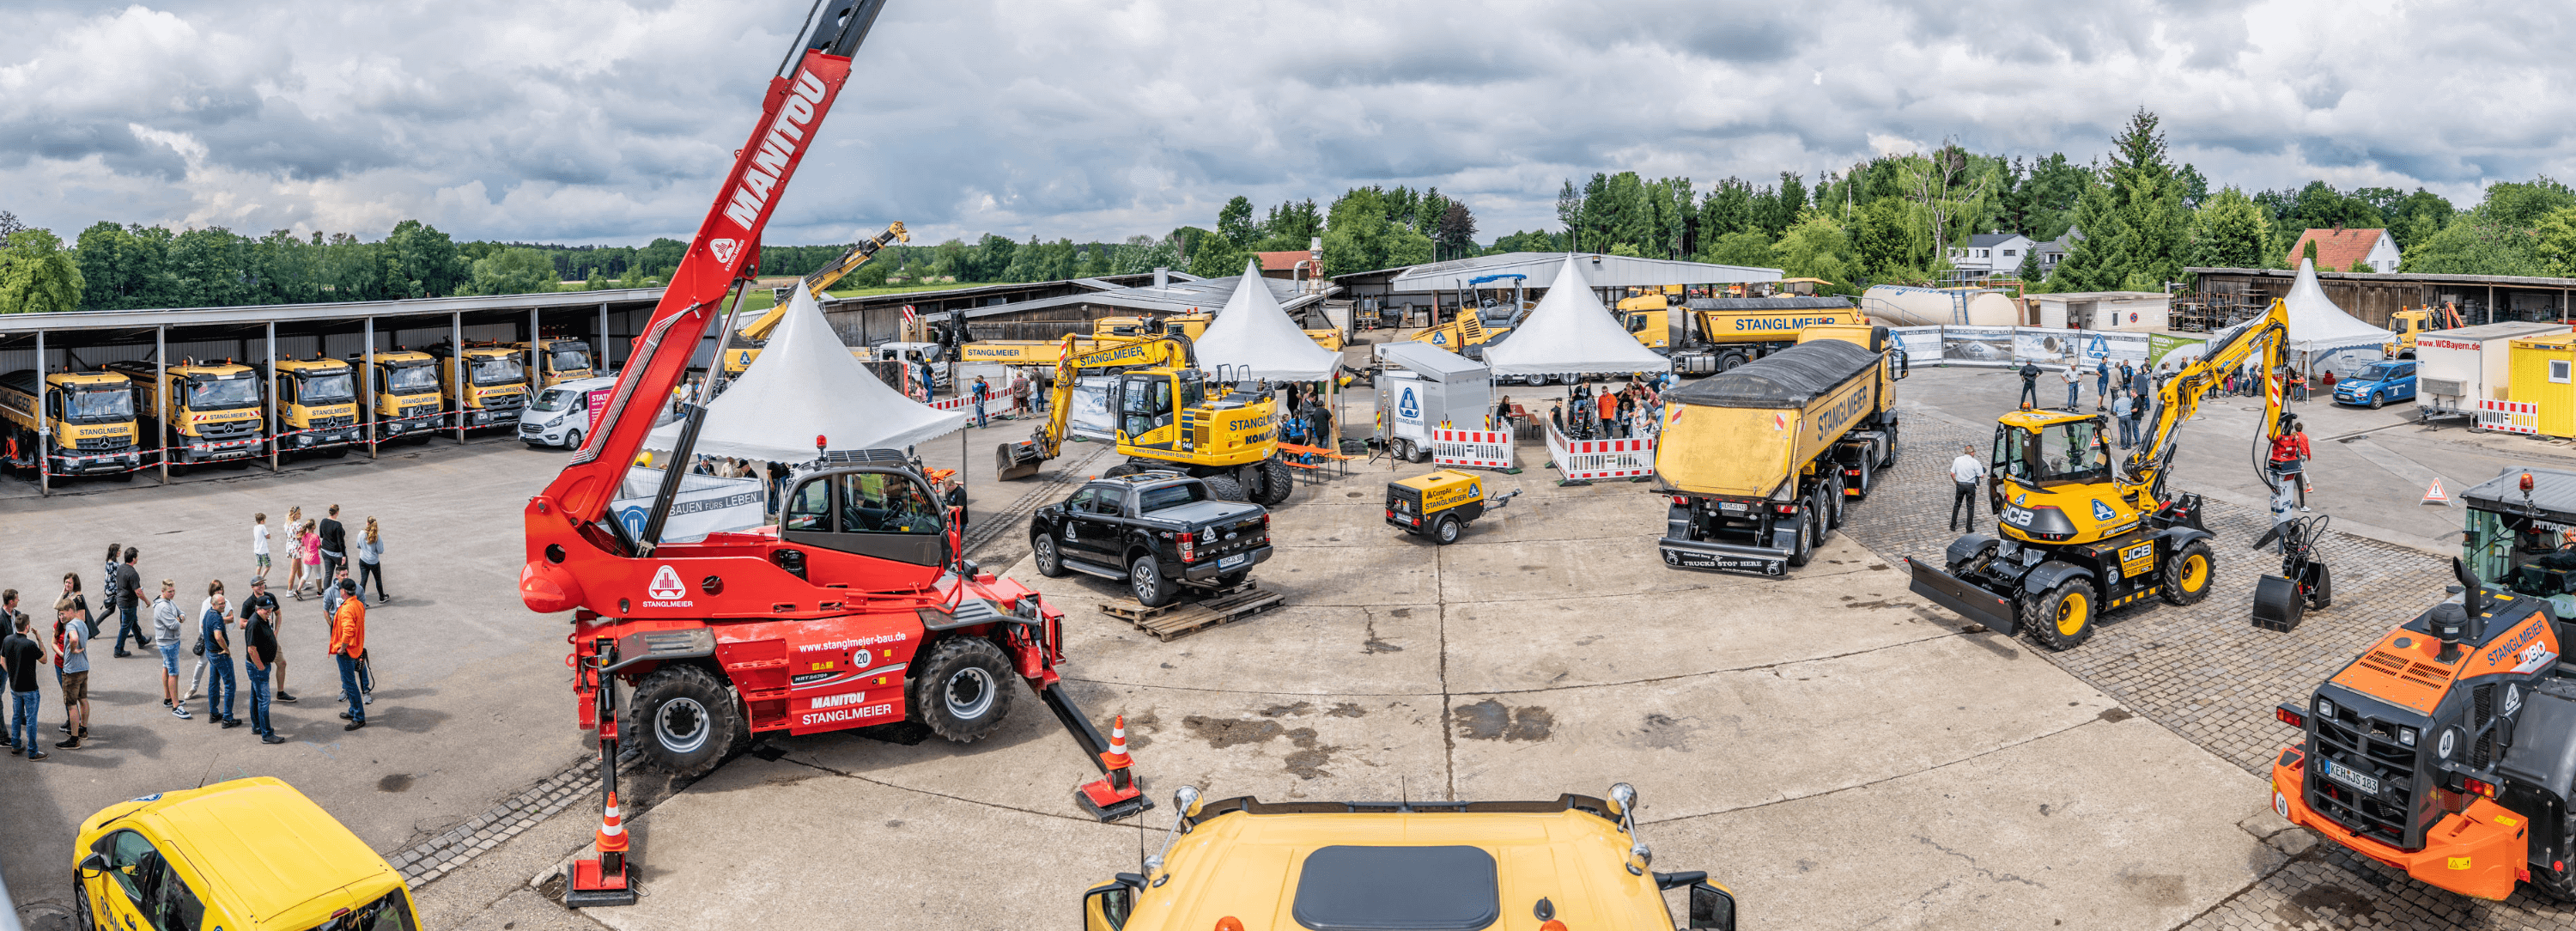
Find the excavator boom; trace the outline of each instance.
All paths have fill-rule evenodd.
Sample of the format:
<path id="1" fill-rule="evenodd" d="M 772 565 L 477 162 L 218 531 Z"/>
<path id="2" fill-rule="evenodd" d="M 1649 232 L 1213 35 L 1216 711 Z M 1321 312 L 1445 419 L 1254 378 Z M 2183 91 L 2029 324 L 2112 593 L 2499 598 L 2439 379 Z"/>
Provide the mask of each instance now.
<path id="1" fill-rule="evenodd" d="M 909 235 L 903 224 L 897 220 L 876 236 L 863 240 L 824 266 L 804 276 L 798 284 L 820 299 L 831 285 L 858 268 L 884 247 L 898 241 L 909 242 Z M 790 302 L 782 299 L 756 319 L 739 327 L 735 332 L 754 344 L 764 341 L 783 319 Z"/>
<path id="2" fill-rule="evenodd" d="M 2153 487 L 2169 467 L 2180 425 L 2197 414 L 2200 404 L 2228 372 L 2241 368 L 2247 360 L 2261 353 L 2265 378 L 2265 397 L 2262 436 L 2266 443 L 2280 436 L 2285 399 L 2281 375 L 2290 367 L 2287 306 L 2277 298 L 2266 313 L 2222 333 L 2204 355 L 2159 381 L 2156 409 L 2144 432 L 2139 451 L 2127 461 L 2128 483 Z"/>

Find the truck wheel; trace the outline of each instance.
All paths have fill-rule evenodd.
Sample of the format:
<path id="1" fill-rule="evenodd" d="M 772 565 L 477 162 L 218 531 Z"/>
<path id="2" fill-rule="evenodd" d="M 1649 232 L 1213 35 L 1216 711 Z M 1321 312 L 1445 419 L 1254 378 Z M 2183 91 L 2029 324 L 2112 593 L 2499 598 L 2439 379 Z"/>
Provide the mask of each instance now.
<path id="1" fill-rule="evenodd" d="M 1835 476 L 1818 490 L 1823 500 L 1823 518 L 1828 532 L 1839 528 L 1844 523 L 1846 501 L 1844 480 L 1838 464 L 1834 466 Z"/>
<path id="2" fill-rule="evenodd" d="M 1006 685 L 1011 677 L 1008 660 L 1000 648 L 985 638 L 970 636 L 952 636 L 934 645 L 930 657 L 919 666 L 911 685 L 911 701 L 919 719 L 941 737 L 964 744 L 992 734 L 1003 721 L 1011 701 Z"/>
<path id="3" fill-rule="evenodd" d="M 1900 453 L 1899 425 L 1891 423 L 1887 429 L 1888 440 L 1886 454 L 1878 464 L 1881 468 L 1894 465 Z"/>
<path id="4" fill-rule="evenodd" d="M 1802 567 L 1811 561 L 1818 536 L 1818 520 L 1811 500 L 1797 517 L 1796 537 L 1786 562 L 1793 567 Z"/>
<path id="5" fill-rule="evenodd" d="M 1291 468 L 1284 462 L 1275 458 L 1262 462 L 1258 468 L 1263 477 L 1263 491 L 1256 502 L 1265 506 L 1275 506 L 1286 501 L 1294 491 L 1294 477 Z"/>
<path id="6" fill-rule="evenodd" d="M 1220 475 L 1202 478 L 1211 495 L 1221 500 L 1244 502 L 1250 500 L 1240 482 L 1233 477 Z"/>
<path id="7" fill-rule="evenodd" d="M 2553 870 L 2538 862 L 2528 864 L 2530 884 L 2541 891 L 2550 898 L 2562 903 L 2576 903 L 2576 868 Z M 2576 814 L 2566 815 L 2565 830 L 2561 836 L 2576 836 Z"/>
<path id="8" fill-rule="evenodd" d="M 1037 533 L 1032 535 L 1033 560 L 1037 570 L 1043 577 L 1058 578 L 1066 574 L 1054 535 L 1049 533 Z"/>
<path id="9" fill-rule="evenodd" d="M 2031 601 L 2024 611 L 2024 622 L 2039 643 L 2054 651 L 2064 651 L 2084 643 L 2093 633 L 2097 606 L 2095 588 L 2083 578 L 2071 578 Z"/>
<path id="10" fill-rule="evenodd" d="M 739 706 L 726 687 L 702 667 L 686 665 L 667 665 L 646 676 L 633 692 L 625 733 L 638 742 L 645 758 L 664 771 L 682 778 L 700 776 L 714 769 L 728 757 L 736 741 L 736 733 L 747 726 L 738 713 Z"/>
<path id="11" fill-rule="evenodd" d="M 1872 489 L 1877 462 L 1865 454 L 1858 465 L 1858 477 L 1855 489 L 1860 499 L 1865 500 Z"/>
<path id="12" fill-rule="evenodd" d="M 1453 515 L 1443 515 L 1434 523 L 1433 536 L 1438 545 L 1446 545 L 1456 542 L 1462 531 L 1462 523 Z"/>
<path id="13" fill-rule="evenodd" d="M 2208 596 L 2214 571 L 2213 555 L 2205 540 L 2194 540 L 2169 557 L 2164 566 L 2160 595 L 2174 605 L 2193 605 Z"/>
<path id="14" fill-rule="evenodd" d="M 1178 586 L 1161 574 L 1155 555 L 1150 552 L 1135 556 L 1129 567 L 1129 582 L 1132 591 L 1139 603 L 1146 607 L 1161 607 L 1172 602 Z"/>
<path id="15" fill-rule="evenodd" d="M 1742 352 L 1729 352 L 1719 357 L 1715 367 L 1715 373 L 1723 373 L 1745 364 L 1748 360 Z"/>

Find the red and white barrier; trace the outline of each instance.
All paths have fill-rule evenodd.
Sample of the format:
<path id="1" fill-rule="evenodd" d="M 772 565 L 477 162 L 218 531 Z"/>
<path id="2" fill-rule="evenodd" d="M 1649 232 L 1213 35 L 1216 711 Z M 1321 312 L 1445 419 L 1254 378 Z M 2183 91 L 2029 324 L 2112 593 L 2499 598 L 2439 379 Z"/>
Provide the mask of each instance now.
<path id="1" fill-rule="evenodd" d="M 2537 405 L 2533 403 L 2480 399 L 2477 403 L 2476 425 L 2484 429 L 2510 433 L 2537 435 Z"/>
<path id="2" fill-rule="evenodd" d="M 1505 431 L 1466 430 L 1435 428 L 1432 432 L 1432 461 L 1439 464 L 1484 468 L 1509 469 L 1514 467 L 1513 459 L 1514 449 L 1511 434 Z"/>
<path id="3" fill-rule="evenodd" d="M 1568 481 L 1608 478 L 1633 478 L 1651 475 L 1654 467 L 1655 439 L 1651 437 L 1623 439 L 1588 440 L 1568 440 L 1551 423 L 1546 434 L 1552 462 Z"/>

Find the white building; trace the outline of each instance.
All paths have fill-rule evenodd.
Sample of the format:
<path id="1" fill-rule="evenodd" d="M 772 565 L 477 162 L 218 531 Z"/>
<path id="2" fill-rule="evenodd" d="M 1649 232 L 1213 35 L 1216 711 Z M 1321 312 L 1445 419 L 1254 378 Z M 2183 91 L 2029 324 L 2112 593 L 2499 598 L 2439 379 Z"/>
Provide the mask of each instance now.
<path id="1" fill-rule="evenodd" d="M 1964 246 L 1949 249 L 1949 259 L 1954 268 L 1948 277 L 1957 282 L 1976 282 L 1994 278 L 2017 278 L 2024 262 L 2030 257 L 2035 244 L 2028 237 L 2017 234 L 1978 234 L 1970 237 Z"/>

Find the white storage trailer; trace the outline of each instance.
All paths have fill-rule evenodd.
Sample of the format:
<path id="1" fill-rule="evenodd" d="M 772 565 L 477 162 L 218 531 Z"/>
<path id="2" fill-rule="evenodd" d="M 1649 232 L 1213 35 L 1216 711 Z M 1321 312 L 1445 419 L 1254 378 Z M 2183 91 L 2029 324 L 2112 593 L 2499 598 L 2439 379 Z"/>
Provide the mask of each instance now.
<path id="1" fill-rule="evenodd" d="M 2515 339 L 2564 330 L 2567 324 L 2542 322 L 2502 322 L 2420 333 L 2416 348 L 2419 419 L 2446 416 L 2475 417 L 2478 400 L 2511 400 L 2507 395 L 2510 382 L 2510 341 Z"/>
<path id="2" fill-rule="evenodd" d="M 1426 343 L 1404 342 L 1381 343 L 1374 347 L 1376 357 L 1383 365 L 1376 379 L 1376 437 L 1389 451 L 1409 461 L 1428 461 L 1432 451 L 1432 431 L 1445 421 L 1454 429 L 1482 430 L 1493 408 L 1490 370 L 1484 365 Z"/>

